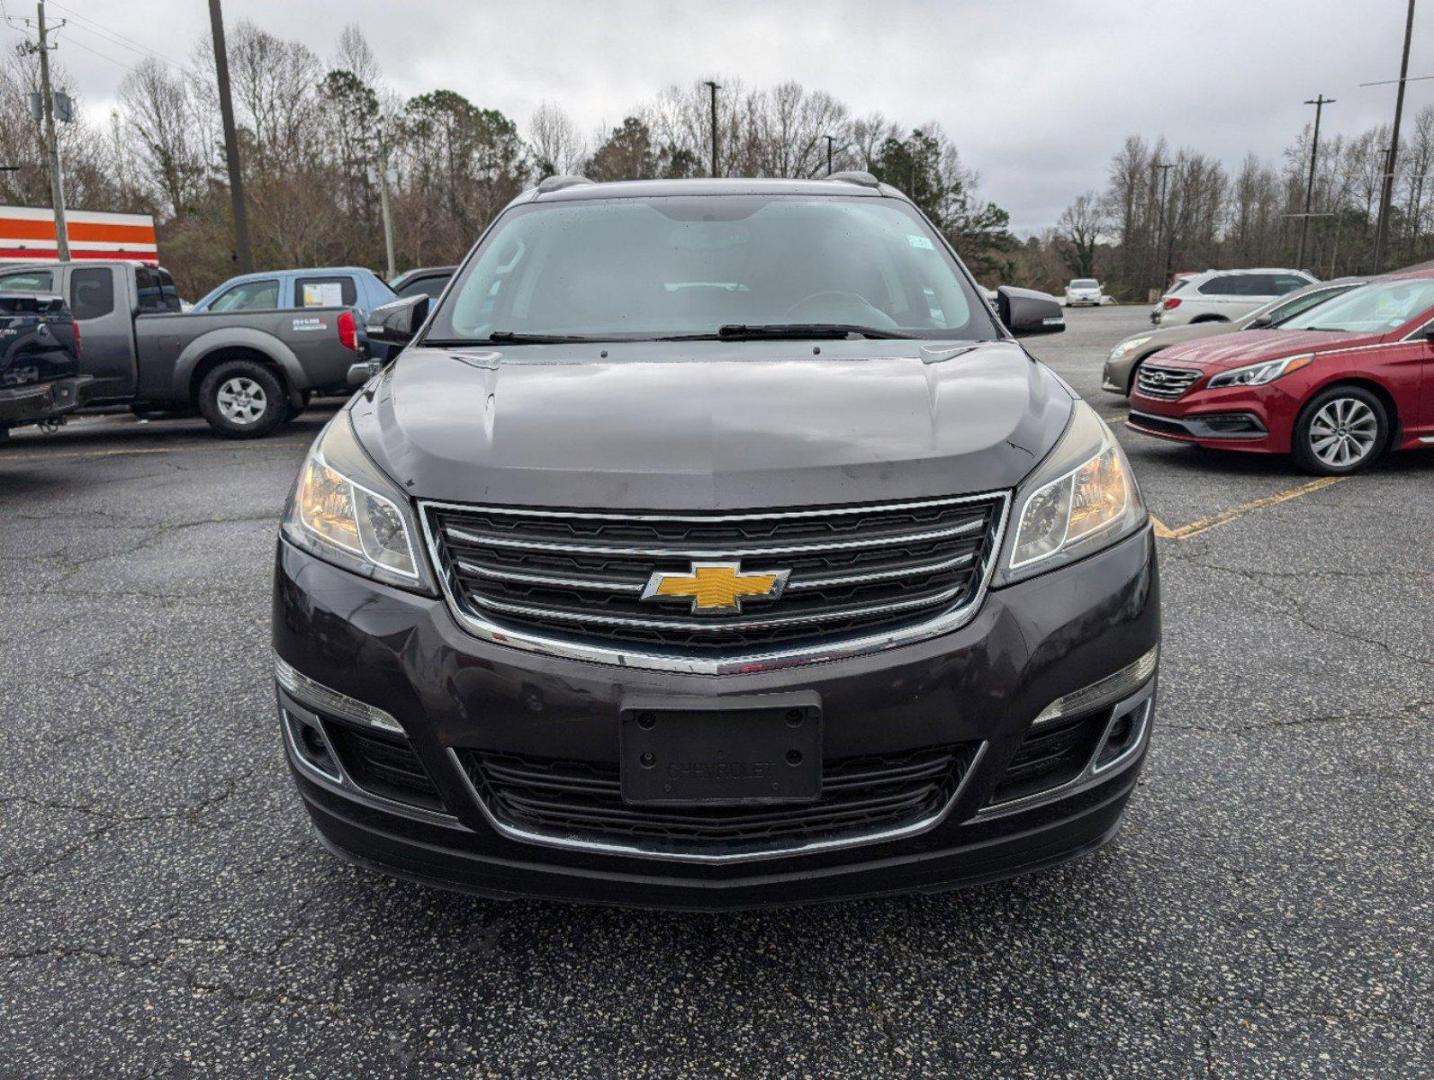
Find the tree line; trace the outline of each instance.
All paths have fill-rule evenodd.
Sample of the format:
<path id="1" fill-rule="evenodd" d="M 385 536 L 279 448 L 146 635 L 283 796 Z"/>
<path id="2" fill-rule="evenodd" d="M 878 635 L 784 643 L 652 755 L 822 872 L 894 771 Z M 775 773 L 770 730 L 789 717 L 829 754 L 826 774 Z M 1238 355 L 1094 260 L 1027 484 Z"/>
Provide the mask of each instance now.
<path id="1" fill-rule="evenodd" d="M 1390 138 L 1390 126 L 1381 124 L 1354 137 L 1330 133 L 1326 122 L 1317 150 L 1312 190 L 1309 177 L 1313 131 L 1308 125 L 1274 166 L 1250 152 L 1233 172 L 1213 157 L 1191 148 L 1173 150 L 1165 138 L 1128 137 L 1109 163 L 1105 190 L 1080 194 L 1064 212 L 1058 225 L 1025 242 L 1016 263 L 1024 283 L 1050 288 L 1069 276 L 1100 276 L 1110 293 L 1133 299 L 1166 282 L 1171 271 L 1264 266 L 1308 269 L 1323 279 L 1374 271 L 1376 230 Z M 1394 269 L 1434 258 L 1434 106 L 1420 109 L 1400 137 L 1382 268 Z M 1310 217 L 1304 217 L 1307 190 L 1310 196 Z"/>
<path id="2" fill-rule="evenodd" d="M 1306 242 L 1299 254 L 1312 129 L 1308 126 L 1273 165 L 1251 152 L 1235 170 L 1196 148 L 1172 148 L 1164 137 L 1129 136 L 1110 161 L 1105 189 L 1078 194 L 1055 225 L 1020 242 L 1010 235 L 1008 213 L 978 194 L 978 178 L 936 123 L 909 127 L 879 113 L 855 114 L 843 101 L 792 82 L 757 88 L 726 77 L 718 95 L 716 173 L 736 176 L 817 177 L 831 168 L 867 170 L 907 192 L 954 244 L 984 284 L 1010 283 L 1056 291 L 1071 276 L 1098 276 L 1115 295 L 1135 300 L 1179 270 L 1300 263 L 1322 277 L 1370 271 L 1389 129 L 1382 125 L 1353 137 L 1325 132 L 1320 142 Z M 596 180 L 705 176 L 713 171 L 711 99 L 705 83 L 668 87 L 607 129 L 585 135 L 554 102 L 541 103 L 525 125 L 444 88 L 403 99 L 390 88 L 360 30 L 343 29 L 329 59 L 241 19 L 228 34 L 231 81 L 241 144 L 254 259 L 259 267 L 354 264 L 383 269 L 385 257 L 378 184 L 387 176 L 398 269 L 457 261 L 496 212 L 522 190 L 548 175 L 582 173 Z M 187 296 L 195 297 L 233 273 L 232 226 L 212 50 L 205 36 L 182 66 L 148 57 L 123 76 L 117 106 L 105 122 L 60 124 L 68 203 L 76 208 L 147 212 L 156 217 L 163 259 Z M 20 166 L 0 173 L 0 203 L 48 206 L 49 188 L 40 126 L 29 117 L 29 94 L 39 86 L 36 57 L 17 52 L 0 60 L 0 164 Z M 1399 145 L 1386 267 L 1434 258 L 1434 185 L 1424 182 L 1434 164 L 1434 106 L 1416 113 Z M 56 87 L 73 93 L 60 66 Z"/>
<path id="3" fill-rule="evenodd" d="M 253 258 L 258 267 L 353 264 L 382 269 L 385 263 L 379 184 L 387 176 L 397 268 L 457 262 L 488 222 L 512 198 L 547 175 L 583 173 L 596 180 L 705 176 L 711 174 L 712 116 L 707 85 L 670 86 L 610 128 L 585 136 L 558 105 L 545 101 L 522 128 L 510 117 L 443 88 L 402 99 L 385 83 L 374 54 L 356 26 L 344 28 L 329 59 L 241 19 L 228 34 L 230 78 L 240 139 Z M 196 297 L 233 273 L 232 223 L 212 50 L 205 36 L 182 67 L 150 57 L 135 65 L 119 84 L 119 104 L 103 126 L 77 121 L 60 129 L 68 203 L 76 208 L 153 213 L 162 257 L 186 296 Z M 978 179 L 937 124 L 909 128 L 878 113 L 857 115 L 832 95 L 793 83 L 751 88 L 729 77 L 719 80 L 716 172 L 720 175 L 813 178 L 833 169 L 864 169 L 908 192 L 980 275 L 1004 281 L 1018 246 L 1008 231 L 1008 214 L 976 193 Z M 34 58 L 17 53 L 0 66 L 0 161 L 21 168 L 0 174 L 0 202 L 49 206 L 48 178 L 40 129 L 29 117 L 28 96 L 39 84 Z M 57 88 L 70 91 L 62 69 L 56 73 Z"/>

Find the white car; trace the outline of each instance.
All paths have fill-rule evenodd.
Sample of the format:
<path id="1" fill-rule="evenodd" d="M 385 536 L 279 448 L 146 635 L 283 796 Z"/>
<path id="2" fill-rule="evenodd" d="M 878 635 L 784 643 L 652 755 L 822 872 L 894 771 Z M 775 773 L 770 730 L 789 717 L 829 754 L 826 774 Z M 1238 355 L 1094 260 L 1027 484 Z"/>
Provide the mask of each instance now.
<path id="1" fill-rule="evenodd" d="M 1176 281 L 1151 312 L 1151 322 L 1162 327 L 1209 322 L 1230 322 L 1287 293 L 1318 281 L 1305 271 L 1275 268 L 1218 271 L 1211 270 Z"/>
<path id="2" fill-rule="evenodd" d="M 1063 305 L 1067 307 L 1084 306 L 1099 306 L 1106 301 L 1099 282 L 1092 278 L 1072 279 L 1066 286 L 1063 301 Z"/>

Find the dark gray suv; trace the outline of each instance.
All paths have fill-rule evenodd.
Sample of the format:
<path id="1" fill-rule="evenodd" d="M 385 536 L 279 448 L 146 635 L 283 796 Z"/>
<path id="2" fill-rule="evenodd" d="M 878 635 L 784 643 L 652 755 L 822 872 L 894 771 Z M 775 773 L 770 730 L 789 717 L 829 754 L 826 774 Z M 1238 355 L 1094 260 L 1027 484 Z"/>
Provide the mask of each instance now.
<path id="1" fill-rule="evenodd" d="M 602 184 L 555 178 L 517 199 L 486 230 L 439 301 L 413 296 L 371 314 L 369 338 L 407 346 L 336 415 L 309 452 L 286 513 L 276 559 L 273 637 L 282 736 L 301 794 L 326 845 L 361 865 L 472 892 L 679 907 L 745 906 L 944 887 L 1019 874 L 1093 850 L 1113 837 L 1150 741 L 1160 627 L 1152 529 L 1127 462 L 1106 424 L 1013 336 L 1064 328 L 1053 298 L 1003 288 L 994 315 L 953 250 L 906 197 L 862 173 L 819 181 L 692 180 Z"/>

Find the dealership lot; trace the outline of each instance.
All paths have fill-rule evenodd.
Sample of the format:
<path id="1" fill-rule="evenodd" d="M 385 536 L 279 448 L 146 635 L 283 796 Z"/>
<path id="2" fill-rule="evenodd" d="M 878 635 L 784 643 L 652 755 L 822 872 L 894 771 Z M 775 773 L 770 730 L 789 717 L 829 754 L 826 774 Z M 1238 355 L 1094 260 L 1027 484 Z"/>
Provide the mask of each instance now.
<path id="1" fill-rule="evenodd" d="M 1433 453 L 1404 454 L 1359 477 L 1313 484 L 1281 460 L 1216 455 L 1120 432 L 1159 524 L 1167 633 L 1155 749 L 1119 841 L 1105 852 L 1055 871 L 967 892 L 711 917 L 482 901 L 432 891 L 350 868 L 319 849 L 286 774 L 273 715 L 268 645 L 269 571 L 277 518 L 302 453 L 329 411 L 317 409 L 269 441 L 218 442 L 199 421 L 141 424 L 127 418 L 85 419 L 52 436 L 20 432 L 0 453 L 0 724 L 6 763 L 0 799 L 0 1075 L 868 1075 L 877 1070 L 1009 1076 L 1425 1076 L 1434 1070 L 1434 915 L 1429 724 L 1434 720 Z M 1097 389 L 1109 345 L 1147 324 L 1145 307 L 1072 310 L 1069 333 L 1030 346 L 1114 421 L 1122 403 Z"/>

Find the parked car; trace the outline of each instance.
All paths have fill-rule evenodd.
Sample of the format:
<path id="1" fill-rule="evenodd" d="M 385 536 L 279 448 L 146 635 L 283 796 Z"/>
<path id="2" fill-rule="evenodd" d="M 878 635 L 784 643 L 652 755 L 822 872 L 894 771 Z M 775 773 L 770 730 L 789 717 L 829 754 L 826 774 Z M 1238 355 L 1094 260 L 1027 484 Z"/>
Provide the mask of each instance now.
<path id="1" fill-rule="evenodd" d="M 230 278 L 193 304 L 193 311 L 233 312 L 328 307 L 354 308 L 363 316 L 396 298 L 394 291 L 369 269 L 357 267 L 325 267 L 258 272 Z"/>
<path id="2" fill-rule="evenodd" d="M 1224 271 L 1211 270 L 1179 280 L 1161 299 L 1151 313 L 1151 322 L 1162 327 L 1205 322 L 1229 322 L 1287 293 L 1315 282 L 1316 278 L 1304 271 L 1281 269 L 1251 269 Z"/>
<path id="3" fill-rule="evenodd" d="M 1110 841 L 1137 779 L 1151 728 L 1159 639 L 1158 582 L 1151 526 L 1123 451 L 1100 417 L 1013 336 L 1063 329 L 1056 298 L 1003 286 L 993 314 L 947 240 L 904 195 L 862 173 L 817 180 L 546 181 L 499 213 L 439 301 L 413 296 L 372 313 L 370 334 L 406 348 L 327 425 L 300 471 L 277 546 L 273 630 L 281 735 L 298 788 L 326 845 L 363 865 L 478 892 L 663 906 L 715 907 L 783 903 L 984 881 L 1067 860 Z"/>
<path id="4" fill-rule="evenodd" d="M 390 280 L 389 285 L 399 299 L 421 294 L 437 299 L 456 270 L 456 266 L 438 266 L 411 269 Z"/>
<path id="5" fill-rule="evenodd" d="M 1291 455 L 1303 470 L 1335 476 L 1365 468 L 1385 450 L 1434 446 L 1434 270 L 1380 278 L 1285 321 L 1280 328 L 1264 333 L 1235 333 L 1173 347 L 1139 367 L 1128 424 L 1139 432 L 1214 448 Z"/>
<path id="6" fill-rule="evenodd" d="M 1066 286 L 1063 301 L 1064 306 L 1068 307 L 1083 306 L 1098 306 L 1106 302 L 1100 283 L 1096 279 L 1088 278 L 1079 278 L 1070 280 Z"/>
<path id="7" fill-rule="evenodd" d="M 79 372 L 80 331 L 62 297 L 31 292 L 0 292 L 0 442 L 5 441 L 11 428 L 61 419 L 81 404 L 89 381 Z"/>
<path id="8" fill-rule="evenodd" d="M 1231 322 L 1208 321 L 1152 330 L 1127 337 L 1113 348 L 1105 363 L 1101 389 L 1123 397 L 1128 396 L 1134 384 L 1135 373 L 1139 364 L 1150 356 L 1173 345 L 1247 329 L 1270 329 L 1295 316 L 1364 283 L 1365 278 L 1348 277 L 1306 286 L 1273 300 Z"/>
<path id="9" fill-rule="evenodd" d="M 0 268 L 0 291 L 11 289 L 65 296 L 83 336 L 80 372 L 91 377 L 86 405 L 127 405 L 140 415 L 198 410 L 219 434 L 237 437 L 260 437 L 298 413 L 314 392 L 348 392 L 348 377 L 359 347 L 356 313 L 345 306 L 317 307 L 302 311 L 244 310 L 180 313 L 178 297 L 168 271 L 133 262 L 92 261 Z"/>

